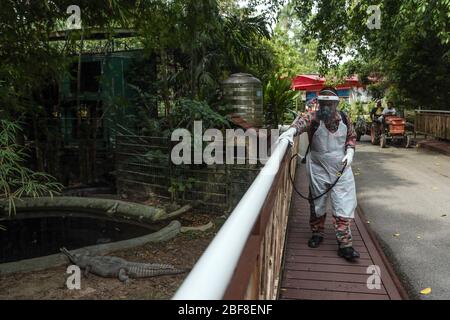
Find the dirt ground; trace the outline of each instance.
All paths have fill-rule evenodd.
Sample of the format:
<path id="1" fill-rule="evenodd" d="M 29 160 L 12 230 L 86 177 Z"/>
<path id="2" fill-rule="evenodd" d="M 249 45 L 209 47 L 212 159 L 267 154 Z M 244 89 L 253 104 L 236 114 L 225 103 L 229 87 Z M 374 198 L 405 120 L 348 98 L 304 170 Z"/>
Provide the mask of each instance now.
<path id="1" fill-rule="evenodd" d="M 101 278 L 91 274 L 87 278 L 83 276 L 81 282 L 81 290 L 68 290 L 65 283 L 68 276 L 65 266 L 38 272 L 0 276 L 0 299 L 20 299 L 43 300 L 53 299 L 62 300 L 149 300 L 170 299 L 188 274 L 133 280 L 128 284 L 123 284 L 117 279 Z M 181 268 L 192 268 L 215 235 L 223 222 L 223 219 L 217 218 L 213 220 L 215 227 L 205 232 L 192 232 L 180 234 L 175 238 L 165 243 L 150 244 L 130 250 L 116 252 L 111 255 L 123 258 L 129 261 L 139 262 L 171 264 Z M 205 224 L 211 221 L 211 216 L 187 214 L 179 220 L 183 226 L 196 226 Z"/>

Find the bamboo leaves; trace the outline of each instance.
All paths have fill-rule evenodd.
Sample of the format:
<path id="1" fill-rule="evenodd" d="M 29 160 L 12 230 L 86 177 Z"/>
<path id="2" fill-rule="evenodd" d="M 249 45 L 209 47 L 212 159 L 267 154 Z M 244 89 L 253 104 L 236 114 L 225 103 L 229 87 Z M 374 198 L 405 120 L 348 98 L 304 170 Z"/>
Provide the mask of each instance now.
<path id="1" fill-rule="evenodd" d="M 22 146 L 15 143 L 16 137 L 20 132 L 20 127 L 15 123 L 5 120 L 0 120 L 0 197 L 7 200 L 7 208 L 0 208 L 0 211 L 4 211 L 9 215 L 15 213 L 15 201 L 23 197 L 33 197 L 52 196 L 56 194 L 60 191 L 62 186 L 58 183 L 54 181 L 54 178 L 44 173 L 35 172 L 25 166 L 24 162 L 26 155 Z"/>

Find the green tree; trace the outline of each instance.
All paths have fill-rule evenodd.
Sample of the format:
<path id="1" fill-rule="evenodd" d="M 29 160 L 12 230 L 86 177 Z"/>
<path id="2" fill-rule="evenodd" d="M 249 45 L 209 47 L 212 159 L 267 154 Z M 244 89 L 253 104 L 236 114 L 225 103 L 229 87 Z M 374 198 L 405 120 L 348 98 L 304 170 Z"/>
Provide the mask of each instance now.
<path id="1" fill-rule="evenodd" d="M 301 74 L 314 74 L 319 72 L 319 65 L 316 58 L 317 46 L 317 42 L 313 40 L 310 41 L 303 36 L 303 31 L 302 26 L 295 13 L 294 7 L 292 3 L 283 7 L 278 16 L 278 22 L 275 27 L 272 38 L 270 42 L 274 52 L 277 73 L 286 77 L 292 77 Z"/>
<path id="2" fill-rule="evenodd" d="M 350 72 L 361 73 L 363 77 L 374 76 L 386 83 L 383 88 L 389 88 L 396 93 L 398 101 L 406 107 L 414 108 L 419 107 L 448 109 L 450 80 L 448 76 L 450 69 L 450 2 L 446 0 L 409 0 L 403 1 L 387 0 L 377 1 L 381 12 L 381 29 L 368 29 L 367 22 L 370 16 L 368 9 L 373 4 L 369 1 L 359 1 L 331 0 L 327 1 L 305 0 L 294 0 L 294 4 L 304 30 L 304 36 L 308 39 L 318 40 L 317 56 L 322 65 L 322 73 L 339 66 L 342 57 L 350 55 L 355 58 L 344 69 Z"/>
<path id="3" fill-rule="evenodd" d="M 62 186 L 54 181 L 54 178 L 44 173 L 34 172 L 25 166 L 26 154 L 24 148 L 17 144 L 16 141 L 20 128 L 17 124 L 6 120 L 0 120 L 0 200 L 5 201 L 0 204 L 0 213 L 6 213 L 9 215 L 15 213 L 15 202 L 23 197 L 37 197 L 49 195 L 52 196 L 60 191 Z"/>

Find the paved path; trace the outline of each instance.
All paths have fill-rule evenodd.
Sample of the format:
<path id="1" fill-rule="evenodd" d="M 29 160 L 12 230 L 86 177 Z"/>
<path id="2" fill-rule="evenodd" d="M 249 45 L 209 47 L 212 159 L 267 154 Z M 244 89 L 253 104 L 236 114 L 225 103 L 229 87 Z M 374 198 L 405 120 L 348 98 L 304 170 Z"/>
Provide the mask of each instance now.
<path id="1" fill-rule="evenodd" d="M 378 147 L 370 145 L 367 140 L 359 143 L 353 167 L 356 177 L 359 205 L 384 249 L 413 298 L 430 299 L 450 299 L 450 158 L 433 152 L 391 147 L 383 150 Z M 420 294 L 421 289 L 432 287 L 432 293 L 426 297 Z"/>

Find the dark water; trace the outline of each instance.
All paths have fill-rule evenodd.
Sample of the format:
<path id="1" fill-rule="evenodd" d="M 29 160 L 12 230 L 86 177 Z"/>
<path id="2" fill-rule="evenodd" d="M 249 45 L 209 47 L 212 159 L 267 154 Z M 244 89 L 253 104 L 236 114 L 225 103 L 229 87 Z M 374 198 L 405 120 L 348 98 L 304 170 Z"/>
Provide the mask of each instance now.
<path id="1" fill-rule="evenodd" d="M 114 219 L 106 219 L 88 215 L 61 214 L 53 216 L 45 216 L 29 218 L 19 218 L 12 220 L 4 221 L 0 221 L 1 226 L 6 227 L 6 231 L 0 230 L 0 263 L 10 262 L 33 258 L 59 253 L 59 248 L 64 247 L 71 250 L 93 245 L 121 241 L 146 235 L 156 231 L 159 227 L 135 223 L 124 220 Z"/>

